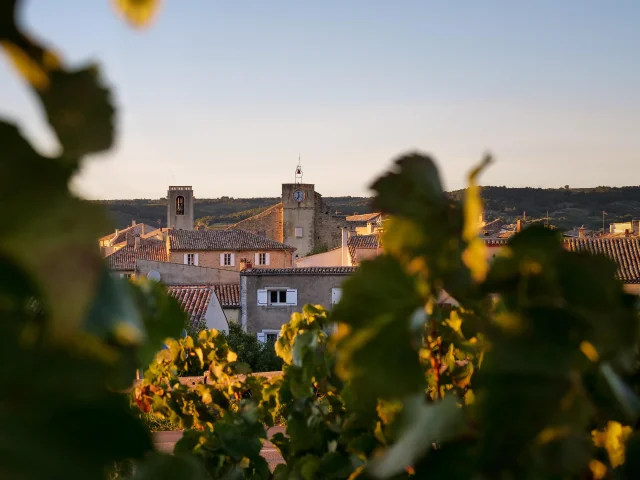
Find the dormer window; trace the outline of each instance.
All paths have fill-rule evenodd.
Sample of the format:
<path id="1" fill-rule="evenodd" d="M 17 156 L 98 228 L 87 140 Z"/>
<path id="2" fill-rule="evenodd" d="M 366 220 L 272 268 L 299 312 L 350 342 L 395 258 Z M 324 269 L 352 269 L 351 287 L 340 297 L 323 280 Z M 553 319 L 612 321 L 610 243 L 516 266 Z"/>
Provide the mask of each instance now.
<path id="1" fill-rule="evenodd" d="M 182 196 L 177 196 L 176 199 L 176 214 L 179 215 L 184 215 L 184 197 Z"/>

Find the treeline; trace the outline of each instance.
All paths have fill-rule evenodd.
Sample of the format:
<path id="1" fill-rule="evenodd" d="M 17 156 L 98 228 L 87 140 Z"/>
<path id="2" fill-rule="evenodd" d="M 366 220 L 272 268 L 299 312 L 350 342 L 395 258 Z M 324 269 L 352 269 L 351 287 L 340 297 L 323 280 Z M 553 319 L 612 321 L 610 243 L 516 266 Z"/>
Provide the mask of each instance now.
<path id="1" fill-rule="evenodd" d="M 632 219 L 640 219 L 640 186 L 626 187 L 567 188 L 552 189 L 530 188 L 515 188 L 488 186 L 481 190 L 488 220 L 499 218 L 510 224 L 525 216 L 528 221 L 546 221 L 547 215 L 550 223 L 563 231 L 582 225 L 592 229 L 600 229 L 602 225 L 602 212 L 606 211 L 605 223 L 628 221 Z M 280 201 L 277 197 L 241 198 L 222 197 L 211 199 L 195 199 L 195 214 L 196 222 L 212 227 L 232 224 L 261 212 Z M 116 228 L 123 228 L 134 220 L 156 226 L 166 225 L 166 198 L 156 199 L 118 200 L 100 201 L 108 208 Z M 347 215 L 371 212 L 369 197 L 324 197 L 332 211 Z M 463 199 L 464 189 L 448 193 L 453 199 Z"/>

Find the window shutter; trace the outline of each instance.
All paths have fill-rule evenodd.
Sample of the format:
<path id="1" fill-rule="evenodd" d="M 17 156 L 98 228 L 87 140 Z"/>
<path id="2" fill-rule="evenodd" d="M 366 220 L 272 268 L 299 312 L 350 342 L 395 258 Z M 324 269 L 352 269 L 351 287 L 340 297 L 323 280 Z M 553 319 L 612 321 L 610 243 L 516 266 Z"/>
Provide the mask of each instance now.
<path id="1" fill-rule="evenodd" d="M 187 265 L 188 263 L 188 254 L 184 254 L 184 264 Z"/>
<path id="2" fill-rule="evenodd" d="M 197 266 L 199 265 L 199 254 L 195 253 L 197 254 L 194 254 L 194 265 Z"/>
<path id="3" fill-rule="evenodd" d="M 231 266 L 234 266 L 235 264 L 235 254 L 233 253 L 231 253 Z"/>
<path id="4" fill-rule="evenodd" d="M 255 253 L 254 258 L 254 265 L 259 265 L 259 261 L 260 255 L 259 253 Z"/>
<path id="5" fill-rule="evenodd" d="M 341 297 L 341 288 L 332 288 L 332 304 L 337 304 L 339 301 Z"/>
<path id="6" fill-rule="evenodd" d="M 265 265 L 270 265 L 270 253 L 266 253 L 265 256 L 266 260 Z"/>
<path id="7" fill-rule="evenodd" d="M 268 301 L 268 294 L 266 289 L 264 290 L 258 290 L 257 293 L 257 304 L 260 305 L 267 305 Z"/>
<path id="8" fill-rule="evenodd" d="M 297 290 L 293 289 L 287 289 L 286 294 L 286 304 L 289 305 L 297 305 Z"/>
<path id="9" fill-rule="evenodd" d="M 266 343 L 266 334 L 264 333 L 257 333 L 257 337 L 258 341 L 262 343 Z"/>
<path id="10" fill-rule="evenodd" d="M 220 256 L 220 266 L 224 266 L 224 253 L 221 253 Z"/>

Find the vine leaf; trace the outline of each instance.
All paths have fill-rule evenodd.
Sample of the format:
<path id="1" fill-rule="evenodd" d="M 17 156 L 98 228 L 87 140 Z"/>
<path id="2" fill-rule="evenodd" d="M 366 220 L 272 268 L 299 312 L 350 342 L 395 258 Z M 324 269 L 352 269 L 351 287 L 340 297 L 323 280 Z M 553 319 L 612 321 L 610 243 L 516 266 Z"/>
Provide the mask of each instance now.
<path id="1" fill-rule="evenodd" d="M 33 277 L 37 287 L 43 293 L 46 306 L 51 314 L 51 334 L 55 337 L 66 335 L 78 328 L 82 323 L 92 297 L 96 290 L 102 263 L 95 240 L 95 232 L 105 230 L 106 224 L 105 212 L 100 206 L 72 197 L 65 186 L 72 170 L 58 159 L 47 158 L 38 154 L 20 134 L 15 126 L 0 121 L 0 144 L 7 148 L 7 157 L 13 161 L 3 163 L 3 167 L 8 176 L 2 176 L 0 182 L 1 189 L 0 200 L 4 208 L 10 208 L 19 213 L 9 220 L 0 234 L 0 250 Z M 9 183 L 11 178 L 34 178 L 31 182 Z"/>
<path id="2" fill-rule="evenodd" d="M 83 69 L 74 71 L 56 70 L 51 73 L 49 86 L 45 89 L 37 91 L 45 109 L 48 121 L 56 133 L 62 147 L 64 157 L 73 160 L 86 154 L 100 152 L 108 149 L 112 146 L 115 134 L 114 123 L 114 109 L 111 103 L 109 91 L 101 85 L 97 67 L 91 66 Z"/>
<path id="3" fill-rule="evenodd" d="M 50 84 L 50 75 L 52 71 L 60 68 L 61 64 L 59 57 L 52 50 L 43 50 L 40 61 L 33 58 L 24 50 L 14 42 L 7 40 L 1 40 L 0 45 L 15 68 L 30 85 L 37 90 L 45 90 Z"/>
<path id="4" fill-rule="evenodd" d="M 156 15 L 160 5 L 160 0 L 112 0 L 117 11 L 123 15 L 126 20 L 134 26 L 139 28 L 147 26 L 153 18 Z"/>
<path id="5" fill-rule="evenodd" d="M 480 195 L 480 189 L 477 183 L 477 177 L 481 172 L 491 161 L 491 156 L 486 156 L 483 160 L 469 175 L 469 183 L 464 204 L 464 217 L 463 240 L 467 243 L 467 247 L 463 252 L 462 256 L 464 264 L 468 267 L 474 280 L 481 282 L 485 279 L 489 268 L 487 262 L 487 249 L 483 240 L 478 237 L 478 220 L 483 210 Z"/>
<path id="6" fill-rule="evenodd" d="M 372 473 L 378 478 L 387 478 L 401 472 L 411 465 L 428 451 L 435 442 L 444 442 L 459 435 L 464 427 L 464 419 L 463 410 L 457 405 L 455 397 L 450 396 L 437 403 L 428 405 L 424 403 L 424 394 L 413 396 L 406 400 L 400 421 L 401 423 L 400 438 L 386 452 L 382 457 L 373 461 L 371 467 Z"/>
<path id="7" fill-rule="evenodd" d="M 398 261 L 387 255 L 382 255 L 371 261 L 363 262 L 359 270 L 343 284 L 344 296 L 333 312 L 333 319 L 344 323 L 333 340 L 338 346 L 336 372 L 345 380 L 350 380 L 355 391 L 364 397 L 375 398 L 401 397 L 424 388 L 425 382 L 410 324 L 412 315 L 418 308 L 423 308 L 421 299 L 417 293 L 414 279 L 408 276 Z M 399 371 L 397 365 L 403 365 Z"/>

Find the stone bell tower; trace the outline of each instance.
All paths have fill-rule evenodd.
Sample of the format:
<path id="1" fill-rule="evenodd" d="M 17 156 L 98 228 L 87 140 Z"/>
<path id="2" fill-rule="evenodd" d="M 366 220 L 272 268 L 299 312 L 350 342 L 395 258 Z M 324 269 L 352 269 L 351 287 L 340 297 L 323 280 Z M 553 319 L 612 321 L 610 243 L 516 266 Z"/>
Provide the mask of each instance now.
<path id="1" fill-rule="evenodd" d="M 315 206 L 315 192 L 314 185 L 302 183 L 302 169 L 299 161 L 295 174 L 295 179 L 294 183 L 282 184 L 283 228 L 283 242 L 286 244 L 296 248 L 295 257 L 302 257 L 306 255 L 314 248 L 315 222 L 316 209 Z"/>
<path id="2" fill-rule="evenodd" d="M 169 186 L 167 197 L 167 227 L 182 230 L 193 230 L 194 226 L 194 201 L 193 190 L 191 186 Z"/>

